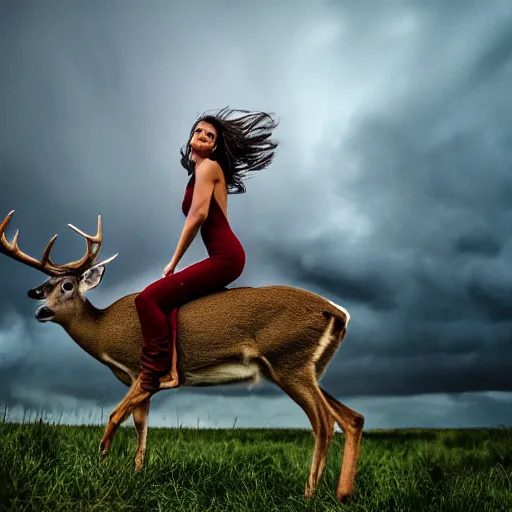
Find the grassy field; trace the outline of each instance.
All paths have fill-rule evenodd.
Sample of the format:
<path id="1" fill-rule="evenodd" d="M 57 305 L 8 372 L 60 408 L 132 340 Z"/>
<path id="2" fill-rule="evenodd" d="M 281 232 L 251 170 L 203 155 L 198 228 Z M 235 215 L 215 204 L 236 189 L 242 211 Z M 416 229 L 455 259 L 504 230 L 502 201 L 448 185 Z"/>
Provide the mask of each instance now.
<path id="1" fill-rule="evenodd" d="M 312 500 L 304 500 L 303 493 L 312 453 L 313 439 L 309 430 L 210 430 L 150 428 L 145 471 L 137 474 L 132 470 L 137 437 L 133 428 L 120 428 L 108 457 L 101 457 L 97 449 L 104 427 L 78 427 L 51 425 L 43 423 L 19 424 L 0 422 L 0 511 L 8 511 L 172 511 L 322 511 L 339 510 L 373 512 L 393 511 L 512 512 L 512 429 L 458 430 L 400 430 L 365 432 L 354 502 L 344 505 L 337 503 L 335 494 L 344 437 L 336 433 L 322 480 Z"/>

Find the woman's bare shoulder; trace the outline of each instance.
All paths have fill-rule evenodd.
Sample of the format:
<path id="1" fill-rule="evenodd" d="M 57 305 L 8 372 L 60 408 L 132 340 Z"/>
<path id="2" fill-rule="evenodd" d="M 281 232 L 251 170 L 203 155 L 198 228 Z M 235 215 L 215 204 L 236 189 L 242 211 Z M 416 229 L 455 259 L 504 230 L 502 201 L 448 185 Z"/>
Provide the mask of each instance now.
<path id="1" fill-rule="evenodd" d="M 212 178 L 217 180 L 223 174 L 221 166 L 216 161 L 206 158 L 200 162 L 195 170 L 206 178 Z"/>

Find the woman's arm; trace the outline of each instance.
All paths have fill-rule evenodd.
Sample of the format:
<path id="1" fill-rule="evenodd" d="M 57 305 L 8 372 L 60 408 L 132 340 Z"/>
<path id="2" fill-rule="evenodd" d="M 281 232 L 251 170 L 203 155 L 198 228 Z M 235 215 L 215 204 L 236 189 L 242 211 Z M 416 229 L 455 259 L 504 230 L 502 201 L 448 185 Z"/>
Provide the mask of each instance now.
<path id="1" fill-rule="evenodd" d="M 164 275 L 173 272 L 176 267 L 197 234 L 202 224 L 207 219 L 211 198 L 215 183 L 218 179 L 219 167 L 217 163 L 205 158 L 197 167 L 195 171 L 195 182 L 192 203 L 174 254 L 170 262 L 164 269 Z"/>

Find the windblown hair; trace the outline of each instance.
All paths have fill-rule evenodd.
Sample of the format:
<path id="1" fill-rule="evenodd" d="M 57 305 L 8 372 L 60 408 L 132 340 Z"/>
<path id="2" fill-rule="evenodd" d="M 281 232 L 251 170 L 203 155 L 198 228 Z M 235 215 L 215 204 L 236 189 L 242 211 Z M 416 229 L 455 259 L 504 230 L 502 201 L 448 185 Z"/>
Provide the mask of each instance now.
<path id="1" fill-rule="evenodd" d="M 180 151 L 181 157 L 181 165 L 188 170 L 189 175 L 193 173 L 195 168 L 195 163 L 191 158 L 190 140 L 198 124 L 202 121 L 212 124 L 217 131 L 216 148 L 210 158 L 218 162 L 223 171 L 226 181 L 228 193 L 245 193 L 246 189 L 243 180 L 250 177 L 250 173 L 264 169 L 272 162 L 278 143 L 270 138 L 272 131 L 278 124 L 271 115 L 263 112 L 252 112 L 245 110 L 237 110 L 226 107 L 215 113 L 206 112 L 196 121 L 191 130 L 188 142 Z M 230 117 L 236 113 L 244 114 L 235 118 Z"/>

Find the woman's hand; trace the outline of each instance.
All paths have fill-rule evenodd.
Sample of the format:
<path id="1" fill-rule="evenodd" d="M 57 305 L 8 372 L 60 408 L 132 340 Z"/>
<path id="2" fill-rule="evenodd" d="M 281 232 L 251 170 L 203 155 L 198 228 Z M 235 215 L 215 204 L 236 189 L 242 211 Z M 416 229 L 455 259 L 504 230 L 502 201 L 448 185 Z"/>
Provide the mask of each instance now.
<path id="1" fill-rule="evenodd" d="M 166 276 L 174 273 L 175 267 L 174 263 L 173 262 L 169 262 L 164 268 L 162 277 L 166 277 Z"/>

